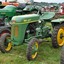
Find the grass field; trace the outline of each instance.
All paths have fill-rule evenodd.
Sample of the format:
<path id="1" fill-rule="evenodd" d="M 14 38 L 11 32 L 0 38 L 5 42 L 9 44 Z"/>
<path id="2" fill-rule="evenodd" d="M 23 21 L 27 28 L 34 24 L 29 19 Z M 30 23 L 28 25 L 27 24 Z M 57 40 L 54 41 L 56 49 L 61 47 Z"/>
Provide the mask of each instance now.
<path id="1" fill-rule="evenodd" d="M 36 59 L 32 61 L 28 61 L 26 58 L 26 52 L 27 44 L 24 44 L 20 46 L 17 46 L 13 47 L 13 48 L 10 52 L 10 53 L 5 54 L 7 53 L 4 54 L 0 52 L 0 64 L 60 64 L 60 49 L 62 48 L 54 49 L 51 44 L 51 40 L 50 38 L 46 39 L 50 41 L 50 42 L 42 42 L 42 44 L 40 44 L 37 58 Z"/>

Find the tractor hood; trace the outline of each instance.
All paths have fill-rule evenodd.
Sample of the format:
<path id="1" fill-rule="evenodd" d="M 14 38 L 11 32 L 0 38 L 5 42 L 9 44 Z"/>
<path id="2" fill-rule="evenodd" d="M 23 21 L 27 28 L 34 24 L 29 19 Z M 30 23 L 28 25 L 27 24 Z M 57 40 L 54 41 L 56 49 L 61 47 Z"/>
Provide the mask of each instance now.
<path id="1" fill-rule="evenodd" d="M 53 12 L 42 12 L 44 13 L 40 16 L 40 20 L 47 20 L 52 19 L 55 15 L 55 13 Z"/>
<path id="2" fill-rule="evenodd" d="M 13 16 L 14 12 L 15 14 L 16 7 L 12 5 L 8 5 L 2 9 L 0 9 L 0 15 L 12 16 Z"/>
<path id="3" fill-rule="evenodd" d="M 10 15 L 7 13 L 9 13 L 8 10 L 0 9 L 0 18 Z"/>
<path id="4" fill-rule="evenodd" d="M 36 21 L 40 20 L 39 19 L 39 15 L 37 14 L 28 14 L 30 15 L 25 15 L 15 16 L 11 19 L 13 20 L 17 23 L 21 23 L 20 22 L 23 24 L 24 23 L 30 23 Z M 12 20 L 12 22 L 13 22 L 13 21 Z"/>
<path id="5" fill-rule="evenodd" d="M 3 14 L 8 12 L 8 10 L 2 9 L 0 9 L 0 14 Z"/>

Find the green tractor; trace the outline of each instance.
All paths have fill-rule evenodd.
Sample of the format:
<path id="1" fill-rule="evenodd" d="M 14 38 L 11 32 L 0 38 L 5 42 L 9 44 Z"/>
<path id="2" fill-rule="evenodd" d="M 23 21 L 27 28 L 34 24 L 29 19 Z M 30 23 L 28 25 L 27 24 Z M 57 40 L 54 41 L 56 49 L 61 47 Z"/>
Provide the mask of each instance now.
<path id="1" fill-rule="evenodd" d="M 60 43 L 61 41 L 63 42 L 63 46 L 61 51 L 60 64 L 64 64 L 64 29 L 62 28 L 61 32 L 62 32 L 62 36 L 61 36 L 62 37 L 62 40 L 60 40 Z M 64 18 L 63 21 L 61 21 L 61 23 L 64 28 L 64 22 L 63 21 L 64 21 Z M 62 13 L 64 15 L 64 12 Z M 64 8 L 63 8 L 64 9 Z M 63 17 L 64 17 L 64 16 Z M 63 40 L 63 41 L 62 40 Z"/>
<path id="2" fill-rule="evenodd" d="M 13 5 L 8 5 L 6 6 L 2 9 L 0 9 L 0 37 L 1 35 L 2 34 L 7 32 L 10 33 L 11 27 L 10 22 L 12 17 L 16 15 L 20 15 L 27 14 L 27 13 L 22 12 L 22 9 Z M 6 29 L 4 27 L 8 27 Z M 3 28 L 3 31 L 2 29 Z"/>
<path id="3" fill-rule="evenodd" d="M 53 27 L 52 40 L 52 44 L 54 48 L 58 48 L 59 46 L 63 46 L 64 44 L 64 5 L 62 8 L 60 5 L 59 12 L 56 12 L 55 18 L 56 17 L 55 19 L 51 21 Z"/>
<path id="4" fill-rule="evenodd" d="M 29 43 L 28 44 L 27 48 L 27 52 L 26 56 L 27 54 L 27 59 L 30 60 L 34 60 L 36 57 L 38 53 L 39 44 L 41 43 L 43 38 L 51 37 L 51 35 L 50 31 L 51 27 L 45 26 L 46 22 L 51 22 L 51 20 L 55 15 L 55 13 L 53 12 L 44 12 L 42 15 L 38 14 L 34 14 L 24 15 L 14 16 L 11 21 L 10 23 L 11 25 L 11 33 L 6 32 L 5 34 L 5 31 L 2 35 L 1 33 L 0 44 L 0 50 L 4 53 L 8 52 L 13 48 L 11 47 L 15 45 L 19 45 L 23 44 L 23 42 Z M 5 27 L 3 28 L 2 29 L 2 30 L 7 28 Z"/>
<path id="5" fill-rule="evenodd" d="M 64 28 L 62 27 L 64 27 L 63 23 L 64 19 L 60 18 L 61 19 L 51 20 L 54 19 L 55 15 L 55 13 L 53 12 L 43 12 L 42 14 L 39 10 L 39 14 L 35 14 L 23 15 L 19 14 L 23 11 L 22 10 L 18 10 L 16 11 L 16 8 L 13 8 L 14 9 L 13 12 L 7 12 L 9 11 L 7 10 L 12 11 L 10 10 L 11 8 L 12 7 L 7 8 L 3 9 L 0 14 L 2 14 L 1 17 L 2 19 L 4 15 L 5 17 L 5 25 L 1 26 L 0 29 L 0 50 L 4 53 L 8 52 L 13 48 L 11 47 L 15 45 L 19 45 L 23 44 L 23 42 L 29 43 L 28 44 L 27 51 L 27 58 L 28 60 L 32 60 L 35 59 L 38 53 L 38 49 L 39 45 L 42 41 L 43 38 L 51 37 L 50 29 L 52 28 L 44 25 L 48 22 L 49 22 L 51 23 L 53 27 L 52 40 L 52 44 L 54 48 L 56 48 L 63 45 L 64 44 L 63 41 L 64 41 L 63 38 L 64 32 L 63 34 Z M 15 12 L 15 11 L 18 12 L 17 15 L 19 16 L 14 16 L 16 15 Z M 5 9 L 7 9 L 6 12 L 7 13 L 1 13 L 5 11 Z M 13 14 L 13 16 L 11 16 L 9 15 Z M 63 16 L 62 14 L 60 17 Z M 11 6 L 13 5 L 9 5 Z M 14 11 L 14 15 L 13 13 Z M 12 17 L 12 21 L 11 19 Z M 9 17 L 9 20 L 8 18 Z"/>

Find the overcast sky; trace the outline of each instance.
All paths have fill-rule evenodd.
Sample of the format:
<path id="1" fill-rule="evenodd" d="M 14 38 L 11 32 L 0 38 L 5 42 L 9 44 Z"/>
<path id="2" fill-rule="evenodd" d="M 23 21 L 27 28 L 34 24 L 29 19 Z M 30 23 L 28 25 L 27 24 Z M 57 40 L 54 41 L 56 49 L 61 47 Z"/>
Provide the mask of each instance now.
<path id="1" fill-rule="evenodd" d="M 64 0 L 33 0 L 36 2 L 55 2 L 59 3 L 64 2 Z M 23 2 L 23 0 L 18 0 L 18 2 Z M 0 0 L 1 1 L 6 1 L 4 0 Z"/>

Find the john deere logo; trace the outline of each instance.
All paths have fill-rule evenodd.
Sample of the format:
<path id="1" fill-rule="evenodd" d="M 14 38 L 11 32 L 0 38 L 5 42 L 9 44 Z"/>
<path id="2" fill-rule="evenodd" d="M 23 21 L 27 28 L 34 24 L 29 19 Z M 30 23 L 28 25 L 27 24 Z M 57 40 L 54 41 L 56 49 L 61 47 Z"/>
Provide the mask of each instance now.
<path id="1" fill-rule="evenodd" d="M 31 19 L 27 19 L 29 20 L 24 20 L 24 23 L 29 22 L 31 22 Z"/>

